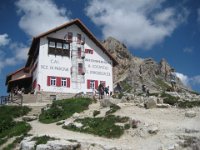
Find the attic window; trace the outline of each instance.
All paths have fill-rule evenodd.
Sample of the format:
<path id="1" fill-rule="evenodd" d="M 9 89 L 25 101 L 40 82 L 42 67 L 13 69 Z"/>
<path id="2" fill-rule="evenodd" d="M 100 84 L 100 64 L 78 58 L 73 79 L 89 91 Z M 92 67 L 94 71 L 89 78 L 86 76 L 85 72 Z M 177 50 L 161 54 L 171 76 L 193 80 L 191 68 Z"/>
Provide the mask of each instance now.
<path id="1" fill-rule="evenodd" d="M 48 40 L 49 41 L 48 44 L 48 54 L 58 55 L 65 56 L 69 57 L 70 55 L 70 47 L 69 42 L 68 44 L 65 40 L 52 38 L 49 37 Z"/>
<path id="2" fill-rule="evenodd" d="M 93 54 L 93 51 L 95 50 L 89 49 L 85 49 L 85 53 L 89 54 Z"/>

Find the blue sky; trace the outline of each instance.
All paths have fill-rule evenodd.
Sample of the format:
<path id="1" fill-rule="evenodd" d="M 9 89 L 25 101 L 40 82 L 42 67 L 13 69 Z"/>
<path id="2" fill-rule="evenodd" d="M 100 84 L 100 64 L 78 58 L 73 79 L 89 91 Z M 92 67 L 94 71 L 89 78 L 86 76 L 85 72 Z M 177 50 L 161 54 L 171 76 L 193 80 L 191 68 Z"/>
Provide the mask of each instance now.
<path id="1" fill-rule="evenodd" d="M 0 2 L 0 46 L 0 95 L 6 95 L 6 90 L 5 81 L 6 75 L 24 66 L 27 58 L 27 53 L 31 43 L 32 37 L 71 20 L 77 18 L 79 18 L 91 31 L 99 40 L 103 40 L 110 36 L 112 36 L 121 41 L 126 45 L 133 55 L 144 58 L 151 57 L 158 61 L 164 58 L 168 61 L 170 65 L 176 69 L 177 74 L 182 80 L 186 84 L 195 90 L 200 92 L 200 8 L 200 0 L 184 0 L 180 1 L 172 0 L 56 0 L 4 0 Z"/>

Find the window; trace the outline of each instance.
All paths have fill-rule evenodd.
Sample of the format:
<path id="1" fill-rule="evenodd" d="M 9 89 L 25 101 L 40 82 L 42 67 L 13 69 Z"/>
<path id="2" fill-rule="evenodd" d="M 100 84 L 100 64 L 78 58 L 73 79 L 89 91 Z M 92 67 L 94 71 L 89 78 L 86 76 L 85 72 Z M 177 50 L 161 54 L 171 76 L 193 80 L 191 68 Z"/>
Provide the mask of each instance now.
<path id="1" fill-rule="evenodd" d="M 79 43 L 80 45 L 81 41 L 81 34 L 77 34 L 77 43 Z"/>
<path id="2" fill-rule="evenodd" d="M 98 81 L 96 80 L 87 80 L 87 89 L 98 89 Z"/>
<path id="3" fill-rule="evenodd" d="M 89 49 L 85 49 L 85 53 L 89 54 L 93 54 L 93 51 L 95 50 Z"/>
<path id="4" fill-rule="evenodd" d="M 81 49 L 82 48 L 78 47 L 78 58 L 81 58 Z"/>
<path id="5" fill-rule="evenodd" d="M 69 44 L 65 43 L 63 43 L 63 49 L 65 50 L 69 50 Z"/>
<path id="6" fill-rule="evenodd" d="M 47 85 L 49 86 L 53 86 L 60 87 L 60 86 L 64 87 L 65 86 L 66 87 L 70 87 L 70 78 L 64 77 L 59 77 L 47 76 Z"/>
<path id="7" fill-rule="evenodd" d="M 56 86 L 56 77 L 51 77 L 50 80 L 50 85 L 52 86 Z"/>
<path id="8" fill-rule="evenodd" d="M 84 74 L 83 65 L 82 63 L 78 63 L 78 74 L 80 75 Z"/>
<path id="9" fill-rule="evenodd" d="M 70 47 L 69 43 L 68 43 L 64 40 L 60 39 L 56 39 L 48 37 L 49 43 L 49 45 L 48 54 L 52 54 L 57 55 L 66 56 L 70 57 Z"/>
<path id="10" fill-rule="evenodd" d="M 56 48 L 58 49 L 62 49 L 62 43 L 58 42 L 56 44 Z"/>
<path id="11" fill-rule="evenodd" d="M 95 82 L 96 81 L 92 80 L 90 82 L 90 89 L 94 89 L 95 87 Z"/>
<path id="12" fill-rule="evenodd" d="M 67 84 L 66 78 L 62 78 L 61 81 L 61 86 L 66 86 Z"/>
<path id="13" fill-rule="evenodd" d="M 54 48 L 55 48 L 55 42 L 53 41 L 49 41 L 49 47 Z"/>
<path id="14" fill-rule="evenodd" d="M 72 32 L 68 32 L 67 41 L 72 42 L 73 34 Z"/>

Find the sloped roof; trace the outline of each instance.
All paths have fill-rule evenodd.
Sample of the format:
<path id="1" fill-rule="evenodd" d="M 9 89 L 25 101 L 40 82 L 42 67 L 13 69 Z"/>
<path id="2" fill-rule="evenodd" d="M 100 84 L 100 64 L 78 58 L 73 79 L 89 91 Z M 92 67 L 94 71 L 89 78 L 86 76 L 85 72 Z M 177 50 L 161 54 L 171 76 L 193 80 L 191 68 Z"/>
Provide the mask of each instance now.
<path id="1" fill-rule="evenodd" d="M 117 60 L 109 53 L 95 37 L 89 30 L 79 19 L 76 19 L 64 24 L 52 29 L 37 36 L 33 38 L 32 42 L 28 55 L 29 55 L 28 58 L 26 65 L 27 68 L 30 64 L 33 57 L 32 54 L 33 54 L 35 49 L 34 50 L 35 45 L 39 42 L 40 38 L 41 38 L 47 35 L 62 29 L 63 28 L 69 27 L 70 26 L 74 24 L 75 24 L 90 38 L 98 47 L 102 49 L 103 52 L 109 56 L 112 61 L 113 59 L 113 64 L 114 66 L 118 64 Z"/>

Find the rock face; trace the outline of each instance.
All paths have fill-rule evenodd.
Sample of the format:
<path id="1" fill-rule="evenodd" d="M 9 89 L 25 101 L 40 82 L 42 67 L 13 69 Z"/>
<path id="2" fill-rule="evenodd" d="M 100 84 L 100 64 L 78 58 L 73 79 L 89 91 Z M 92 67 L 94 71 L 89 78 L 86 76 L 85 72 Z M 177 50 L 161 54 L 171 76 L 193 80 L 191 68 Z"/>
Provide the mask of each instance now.
<path id="1" fill-rule="evenodd" d="M 124 71 L 128 69 L 130 64 L 130 60 L 132 59 L 132 55 L 131 54 L 128 50 L 125 45 L 120 42 L 112 37 L 107 38 L 109 39 L 104 40 L 102 44 L 111 54 L 119 63 L 119 65 L 113 69 L 114 77 L 114 82 L 118 80 L 124 72 Z"/>
<path id="2" fill-rule="evenodd" d="M 120 64 L 113 68 L 114 79 L 114 83 L 121 83 L 123 90 L 124 88 L 124 84 L 122 83 L 126 83 L 125 87 L 130 86 L 133 92 L 133 90 L 141 90 L 141 86 L 144 84 L 145 85 L 149 88 L 150 92 L 155 91 L 170 90 L 171 87 L 170 82 L 170 72 L 172 68 L 165 59 L 162 59 L 159 63 L 154 60 L 155 59 L 149 58 L 144 59 L 133 56 L 129 51 L 125 45 L 112 37 L 109 37 L 109 38 L 103 41 L 102 44 Z M 180 90 L 181 89 L 188 89 L 181 83 L 180 79 L 176 78 L 177 84 Z"/>

